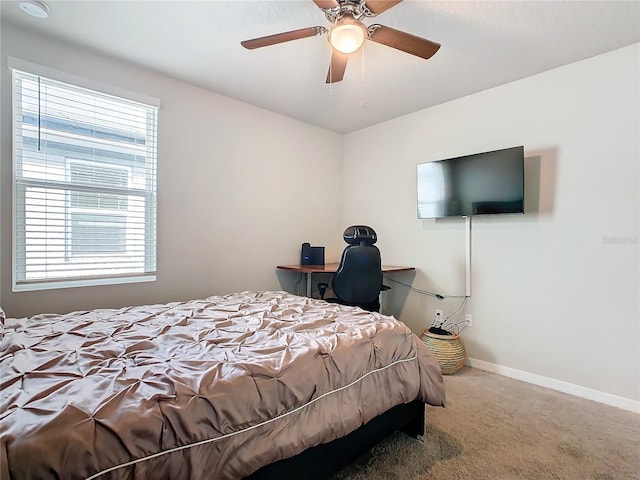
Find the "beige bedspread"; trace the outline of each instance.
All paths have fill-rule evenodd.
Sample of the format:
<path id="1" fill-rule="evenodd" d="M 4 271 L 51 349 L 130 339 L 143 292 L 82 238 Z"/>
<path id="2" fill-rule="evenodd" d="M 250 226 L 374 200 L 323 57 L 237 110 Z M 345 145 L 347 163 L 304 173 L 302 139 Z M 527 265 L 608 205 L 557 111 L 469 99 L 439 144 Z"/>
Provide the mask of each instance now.
<path id="1" fill-rule="evenodd" d="M 281 292 L 246 292 L 185 302 L 40 316 L 29 319 L 4 319 L 0 348 L 1 397 L 0 402 L 0 476 L 3 480 L 32 478 L 95 479 L 238 479 L 273 461 L 295 455 L 308 447 L 343 436 L 392 406 L 419 398 L 433 405 L 444 405 L 444 391 L 439 366 L 429 351 L 405 325 L 391 317 Z"/>

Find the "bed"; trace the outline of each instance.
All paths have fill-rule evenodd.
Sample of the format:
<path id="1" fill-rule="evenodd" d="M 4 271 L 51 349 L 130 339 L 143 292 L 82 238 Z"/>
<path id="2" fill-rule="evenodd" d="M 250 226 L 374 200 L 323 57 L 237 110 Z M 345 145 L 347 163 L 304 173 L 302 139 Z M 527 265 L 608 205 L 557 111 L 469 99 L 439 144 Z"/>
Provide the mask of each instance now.
<path id="1" fill-rule="evenodd" d="M 421 434 L 419 422 L 424 420 L 424 403 L 444 407 L 445 396 L 440 367 L 428 348 L 402 323 L 392 317 L 277 291 L 237 293 L 184 302 L 76 312 L 63 315 L 41 315 L 26 319 L 1 318 L 0 379 L 0 478 L 129 479 L 202 479 L 281 478 L 282 473 L 311 468 L 330 457 L 353 456 L 373 438 L 396 425 Z"/>

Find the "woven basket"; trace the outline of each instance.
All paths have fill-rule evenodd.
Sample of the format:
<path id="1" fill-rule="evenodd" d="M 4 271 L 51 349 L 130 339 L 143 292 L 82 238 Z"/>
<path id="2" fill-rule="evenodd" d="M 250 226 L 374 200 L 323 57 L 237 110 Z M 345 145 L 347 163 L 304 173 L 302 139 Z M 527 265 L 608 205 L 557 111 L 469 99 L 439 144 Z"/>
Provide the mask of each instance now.
<path id="1" fill-rule="evenodd" d="M 466 354 L 464 344 L 461 338 L 457 335 L 442 335 L 434 334 L 425 329 L 421 336 L 422 341 L 429 347 L 438 361 L 441 367 L 442 374 L 449 375 L 458 372 L 464 365 Z"/>

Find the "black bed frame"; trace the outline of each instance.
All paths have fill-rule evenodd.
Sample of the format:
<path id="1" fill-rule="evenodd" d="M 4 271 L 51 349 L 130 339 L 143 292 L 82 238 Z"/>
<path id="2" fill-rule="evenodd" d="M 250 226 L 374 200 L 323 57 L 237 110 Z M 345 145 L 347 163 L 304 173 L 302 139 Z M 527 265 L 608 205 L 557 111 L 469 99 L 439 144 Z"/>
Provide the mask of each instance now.
<path id="1" fill-rule="evenodd" d="M 341 469 L 348 465 L 395 430 L 399 430 L 414 437 L 425 434 L 425 403 L 417 400 L 409 403 L 396 406 L 368 422 L 349 434 L 325 444 L 321 444 L 310 448 L 293 457 L 275 462 L 262 468 L 245 478 L 245 480 L 298 480 L 302 478 L 306 480 L 326 480 Z"/>

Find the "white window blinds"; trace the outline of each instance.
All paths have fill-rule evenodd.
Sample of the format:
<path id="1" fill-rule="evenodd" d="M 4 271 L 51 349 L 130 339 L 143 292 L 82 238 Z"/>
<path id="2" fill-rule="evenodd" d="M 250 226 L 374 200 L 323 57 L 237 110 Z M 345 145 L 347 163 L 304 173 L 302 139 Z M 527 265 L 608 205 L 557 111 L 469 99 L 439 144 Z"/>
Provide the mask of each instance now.
<path id="1" fill-rule="evenodd" d="M 157 107 L 70 84 L 13 68 L 14 240 L 14 291 L 22 290 L 154 280 L 156 268 L 156 215 Z"/>

